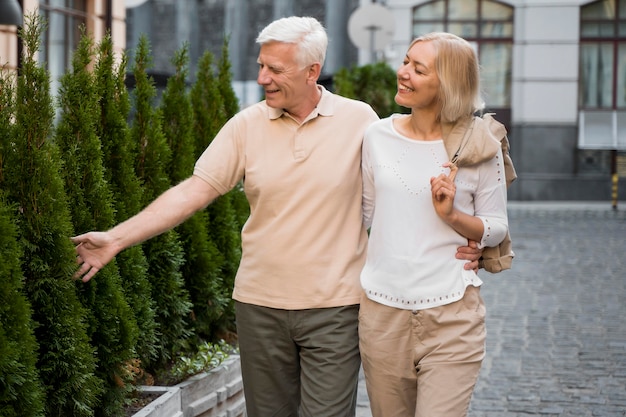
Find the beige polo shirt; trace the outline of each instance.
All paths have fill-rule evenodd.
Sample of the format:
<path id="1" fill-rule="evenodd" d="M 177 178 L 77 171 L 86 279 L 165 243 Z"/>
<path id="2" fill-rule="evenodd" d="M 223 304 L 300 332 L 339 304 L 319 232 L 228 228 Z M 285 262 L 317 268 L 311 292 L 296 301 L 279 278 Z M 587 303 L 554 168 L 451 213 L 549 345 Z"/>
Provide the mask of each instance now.
<path id="1" fill-rule="evenodd" d="M 252 213 L 242 230 L 242 258 L 235 282 L 233 298 L 241 302 L 281 309 L 302 309 L 332 307 L 359 303 L 361 291 L 359 276 L 365 260 L 367 238 L 361 215 L 362 185 L 360 168 L 362 140 L 365 128 L 379 118 L 369 105 L 332 94 L 321 87 L 323 94 L 317 107 L 301 125 L 281 110 L 269 108 L 264 101 L 244 109 L 227 122 L 197 162 L 194 173 L 224 195 L 242 179 Z"/>

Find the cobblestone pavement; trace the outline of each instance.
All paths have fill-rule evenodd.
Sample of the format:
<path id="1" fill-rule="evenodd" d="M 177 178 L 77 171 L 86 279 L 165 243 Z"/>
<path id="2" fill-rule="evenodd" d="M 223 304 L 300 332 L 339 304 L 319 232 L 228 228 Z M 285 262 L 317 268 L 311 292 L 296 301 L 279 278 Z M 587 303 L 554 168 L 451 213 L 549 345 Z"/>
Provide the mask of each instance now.
<path id="1" fill-rule="evenodd" d="M 510 202 L 509 207 L 510 228 L 516 255 L 512 269 L 495 275 L 480 271 L 484 284 L 481 290 L 487 309 L 487 353 L 470 408 L 469 417 L 625 417 L 626 411 L 626 203 L 619 202 L 618 210 L 613 210 L 610 203 L 522 203 Z M 364 381 L 360 378 L 357 417 L 371 417 Z"/>

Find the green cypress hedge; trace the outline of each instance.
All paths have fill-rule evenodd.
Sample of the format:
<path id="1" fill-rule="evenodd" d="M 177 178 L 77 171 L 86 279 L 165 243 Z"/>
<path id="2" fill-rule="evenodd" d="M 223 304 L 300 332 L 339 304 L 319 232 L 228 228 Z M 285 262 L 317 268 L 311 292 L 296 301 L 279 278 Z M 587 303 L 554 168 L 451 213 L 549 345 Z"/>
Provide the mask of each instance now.
<path id="1" fill-rule="evenodd" d="M 131 106 L 129 94 L 124 81 L 126 74 L 127 57 L 125 53 L 120 61 L 116 62 L 111 37 L 107 36 L 99 43 L 95 68 L 95 83 L 98 90 L 100 119 L 95 128 L 102 147 L 104 171 L 104 178 L 111 190 L 113 197 L 115 224 L 124 221 L 142 209 L 143 189 L 135 170 L 135 162 L 138 151 L 138 144 L 131 139 L 128 121 Z M 157 342 L 159 325 L 156 320 L 155 303 L 152 297 L 152 286 L 149 281 L 148 272 L 148 263 L 141 245 L 136 245 L 121 252 L 116 259 L 126 298 L 133 312 L 139 333 L 135 347 L 137 367 L 149 367 L 157 358 Z"/>
<path id="2" fill-rule="evenodd" d="M 55 111 L 50 91 L 49 73 L 36 62 L 35 55 L 39 48 L 43 26 L 38 17 L 27 16 L 25 26 L 21 33 L 24 49 L 21 71 L 18 76 L 14 114 L 15 118 L 9 148 L 3 148 L 3 175 L 2 186 L 7 195 L 8 202 L 14 207 L 19 239 L 23 252 L 24 288 L 32 307 L 34 320 L 37 324 L 35 333 L 39 348 L 37 365 L 45 391 L 46 416 L 93 416 L 103 391 L 103 381 L 96 376 L 95 348 L 91 345 L 87 331 L 88 312 L 82 305 L 77 294 L 77 284 L 71 279 L 75 268 L 75 250 L 69 239 L 73 231 L 64 183 L 60 173 L 63 167 L 58 148 L 51 140 Z"/>
<path id="3" fill-rule="evenodd" d="M 212 341 L 220 338 L 219 325 L 228 307 L 230 294 L 223 284 L 222 269 L 223 257 L 214 243 L 209 237 L 209 222 L 208 213 L 203 210 L 194 215 L 176 229 L 180 237 L 185 255 L 185 263 L 182 268 L 182 272 L 186 287 L 190 295 L 193 306 L 190 324 L 194 329 L 196 338 L 195 344 L 200 345 L 201 341 Z M 175 75 L 169 78 L 166 89 L 162 97 L 161 108 L 164 118 L 163 130 L 173 156 L 169 173 L 172 183 L 179 183 L 191 175 L 197 158 L 195 148 L 194 127 L 193 123 L 194 115 L 190 95 L 187 88 L 188 72 L 188 45 L 184 45 L 174 56 L 172 63 L 176 69 Z"/>
<path id="4" fill-rule="evenodd" d="M 231 296 L 233 281 L 240 256 L 240 230 L 249 210 L 240 186 L 174 230 L 124 251 L 87 283 L 73 279 L 77 258 L 70 237 L 90 230 L 104 230 L 132 216 L 174 184 L 191 175 L 195 161 L 238 105 L 231 84 L 226 42 L 221 60 L 216 66 L 211 55 L 204 56 L 195 85 L 189 87 L 187 44 L 172 58 L 177 70 L 158 105 L 153 80 L 148 76 L 151 60 L 149 43 L 144 36 L 139 43 L 132 71 L 137 84 L 132 91 L 125 84 L 128 55 L 115 56 L 109 35 L 96 44 L 84 32 L 69 68 L 61 79 L 57 101 L 51 96 L 50 75 L 36 60 L 46 22 L 35 13 L 26 17 L 20 35 L 24 46 L 19 74 L 0 71 L 0 252 L 3 261 L 0 266 L 0 417 L 61 416 L 66 417 L 119 416 L 144 371 L 157 375 L 172 366 L 179 353 L 192 354 L 198 346 L 234 335 L 234 311 Z"/>
<path id="5" fill-rule="evenodd" d="M 100 139 L 97 135 L 97 126 L 100 120 L 98 100 L 98 91 L 90 65 L 96 55 L 91 37 L 83 35 L 72 59 L 72 69 L 61 78 L 61 87 L 59 92 L 60 118 L 56 131 L 55 140 L 61 150 L 64 163 L 63 175 L 67 194 L 71 203 L 70 210 L 76 233 L 84 233 L 93 230 L 105 230 L 113 226 L 115 222 L 111 189 L 105 179 Z M 98 273 L 98 278 L 79 286 L 80 298 L 88 313 L 88 333 L 97 355 L 97 374 L 104 382 L 105 391 L 95 415 L 111 417 L 123 415 L 125 399 L 132 388 L 126 366 L 133 359 L 138 330 L 136 321 L 125 297 L 116 263 L 113 261 Z"/>
<path id="6" fill-rule="evenodd" d="M 44 392 L 36 366 L 38 345 L 34 335 L 34 326 L 31 306 L 23 292 L 23 277 L 21 269 L 21 249 L 17 240 L 17 232 L 13 219 L 12 212 L 6 204 L 4 197 L 0 191 L 0 260 L 0 330 L 0 417 L 42 416 L 44 408 Z M 5 133 L 4 129 L 0 128 L 0 134 Z"/>
<path id="7" fill-rule="evenodd" d="M 188 321 L 192 306 L 189 296 L 184 284 L 181 269 L 184 262 L 184 253 L 178 234 L 174 229 L 144 242 L 143 246 L 148 262 L 148 274 L 152 289 L 152 296 L 156 304 L 156 319 L 159 324 L 160 335 L 157 347 L 158 355 L 156 365 L 166 366 L 180 348 L 185 347 L 186 339 L 191 336 Z M 135 112 L 131 129 L 131 139 L 137 143 L 139 148 L 135 165 L 137 174 L 144 186 L 143 205 L 146 206 L 171 186 L 167 168 L 171 162 L 171 152 L 162 129 L 163 121 L 161 110 L 156 107 L 156 90 L 153 79 L 147 74 L 151 64 L 150 45 L 146 36 L 141 36 L 135 56 L 133 71 L 136 83 L 133 93 Z"/>

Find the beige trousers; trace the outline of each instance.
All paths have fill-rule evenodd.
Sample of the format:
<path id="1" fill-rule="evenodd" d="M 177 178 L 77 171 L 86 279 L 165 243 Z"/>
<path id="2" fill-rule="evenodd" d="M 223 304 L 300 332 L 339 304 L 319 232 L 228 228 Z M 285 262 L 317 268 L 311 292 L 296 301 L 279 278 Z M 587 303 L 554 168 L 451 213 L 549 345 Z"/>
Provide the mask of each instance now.
<path id="1" fill-rule="evenodd" d="M 450 304 L 425 310 L 403 310 L 382 305 L 363 297 L 359 315 L 359 336 L 362 361 L 373 417 L 461 417 L 466 416 L 485 352 L 485 307 L 478 287 L 469 286 L 461 300 Z"/>

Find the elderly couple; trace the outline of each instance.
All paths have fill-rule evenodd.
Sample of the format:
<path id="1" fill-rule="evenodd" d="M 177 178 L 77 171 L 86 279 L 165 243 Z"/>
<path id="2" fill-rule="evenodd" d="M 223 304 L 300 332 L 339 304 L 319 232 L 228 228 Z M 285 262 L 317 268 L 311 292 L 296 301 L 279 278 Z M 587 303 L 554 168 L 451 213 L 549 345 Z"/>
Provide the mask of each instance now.
<path id="1" fill-rule="evenodd" d="M 408 115 L 395 114 L 381 121 L 369 105 L 333 94 L 317 84 L 325 58 L 328 40 L 324 27 L 311 17 L 289 17 L 272 22 L 259 33 L 258 83 L 264 90 L 265 100 L 243 110 L 226 123 L 197 162 L 192 176 L 168 190 L 137 215 L 105 232 L 91 232 L 74 237 L 79 265 L 76 276 L 87 282 L 122 250 L 173 228 L 242 181 L 252 211 L 242 231 L 242 257 L 233 292 L 247 412 L 249 417 L 294 417 L 355 416 L 358 373 L 362 361 L 373 416 L 465 416 L 485 352 L 485 308 L 479 292 L 478 261 L 483 248 L 497 246 L 507 236 L 506 185 L 503 166 L 506 155 L 500 147 L 503 126 L 488 116 L 473 116 L 480 109 L 478 61 L 473 49 L 465 40 L 447 33 L 433 33 L 414 39 L 397 71 L 397 103 L 412 110 Z"/>

